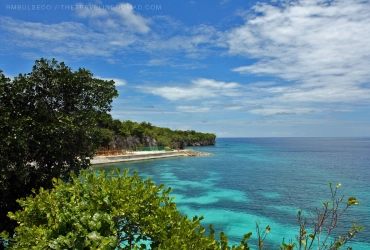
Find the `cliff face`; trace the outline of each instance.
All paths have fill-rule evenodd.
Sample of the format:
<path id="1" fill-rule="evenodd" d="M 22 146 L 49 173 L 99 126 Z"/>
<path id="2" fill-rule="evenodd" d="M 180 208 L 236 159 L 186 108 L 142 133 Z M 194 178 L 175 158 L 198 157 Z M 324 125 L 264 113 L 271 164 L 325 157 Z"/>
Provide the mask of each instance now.
<path id="1" fill-rule="evenodd" d="M 137 146 L 140 145 L 140 138 L 131 136 L 125 137 L 123 137 L 113 136 L 111 145 L 112 149 L 133 149 Z"/>
<path id="2" fill-rule="evenodd" d="M 210 139 L 208 140 L 202 140 L 189 142 L 183 141 L 177 143 L 179 143 L 179 147 L 180 149 L 184 149 L 187 146 L 202 146 L 215 145 L 215 143 L 216 143 L 214 139 Z"/>
<path id="3" fill-rule="evenodd" d="M 191 145 L 194 146 L 202 146 L 215 145 L 216 141 L 215 143 L 215 140 L 211 139 L 209 140 L 201 140 L 196 142 Z M 189 144 L 188 146 L 190 146 Z"/>

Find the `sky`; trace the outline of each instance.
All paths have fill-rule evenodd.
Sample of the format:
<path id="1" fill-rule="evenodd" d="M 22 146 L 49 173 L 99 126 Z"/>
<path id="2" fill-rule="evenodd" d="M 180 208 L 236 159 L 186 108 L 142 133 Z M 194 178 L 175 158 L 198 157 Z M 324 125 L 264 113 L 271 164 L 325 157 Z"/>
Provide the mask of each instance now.
<path id="1" fill-rule="evenodd" d="M 120 96 L 113 101 L 112 117 L 116 119 L 140 122 L 145 121 L 160 127 L 214 133 L 219 137 L 305 137 L 370 136 L 370 0 L 275 0 L 271 1 L 223 0 L 146 0 L 126 1 L 104 0 L 0 0 L 0 68 L 7 77 L 30 72 L 35 61 L 41 57 L 64 62 L 74 70 L 84 68 L 89 70 L 98 78 L 115 81 Z"/>

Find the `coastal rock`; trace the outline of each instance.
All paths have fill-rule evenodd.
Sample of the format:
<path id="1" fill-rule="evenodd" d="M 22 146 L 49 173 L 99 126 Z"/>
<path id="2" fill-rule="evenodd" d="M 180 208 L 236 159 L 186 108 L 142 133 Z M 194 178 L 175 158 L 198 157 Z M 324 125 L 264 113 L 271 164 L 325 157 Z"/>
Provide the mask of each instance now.
<path id="1" fill-rule="evenodd" d="M 192 150 L 184 150 L 184 154 L 187 156 L 207 156 L 212 155 L 211 153 L 203 152 L 199 152 Z"/>
<path id="2" fill-rule="evenodd" d="M 198 141 L 191 143 L 187 146 L 202 146 L 215 145 L 215 140 L 201 140 L 199 141 Z"/>
<path id="3" fill-rule="evenodd" d="M 144 145 L 149 147 L 158 146 L 157 143 L 156 139 L 149 136 L 145 136 L 143 142 Z"/>

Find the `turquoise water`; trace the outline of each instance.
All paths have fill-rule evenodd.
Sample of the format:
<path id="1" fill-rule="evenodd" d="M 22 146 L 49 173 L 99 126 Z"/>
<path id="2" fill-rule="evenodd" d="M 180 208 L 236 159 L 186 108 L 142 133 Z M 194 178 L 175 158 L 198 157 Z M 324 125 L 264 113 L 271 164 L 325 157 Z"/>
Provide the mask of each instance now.
<path id="1" fill-rule="evenodd" d="M 361 225 L 365 226 L 365 230 L 359 233 L 350 245 L 359 250 L 370 249 L 370 138 L 218 138 L 216 146 L 198 147 L 194 150 L 214 153 L 210 156 L 171 158 L 127 163 L 121 163 L 104 165 L 105 170 L 120 168 L 138 172 L 143 178 L 150 177 L 158 184 L 163 183 L 173 188 L 173 195 L 180 211 L 189 215 L 204 215 L 204 225 L 213 224 L 217 232 L 224 231 L 228 236 L 231 243 L 239 243 L 243 234 L 252 231 L 255 238 L 255 221 L 259 222 L 262 228 L 270 224 L 271 232 L 266 239 L 271 249 L 278 249 L 277 244 L 281 242 L 284 237 L 286 241 L 294 238 L 298 231 L 296 216 L 298 209 L 302 209 L 305 215 L 314 214 L 316 207 L 320 207 L 323 201 L 329 201 L 330 191 L 327 185 L 330 181 L 343 184 L 339 189 L 339 193 L 345 195 L 345 200 L 351 196 L 355 196 L 360 202 L 360 206 L 351 207 L 347 214 L 342 218 L 338 228 L 338 233 L 344 233 L 352 226 L 352 222 L 359 221 Z"/>

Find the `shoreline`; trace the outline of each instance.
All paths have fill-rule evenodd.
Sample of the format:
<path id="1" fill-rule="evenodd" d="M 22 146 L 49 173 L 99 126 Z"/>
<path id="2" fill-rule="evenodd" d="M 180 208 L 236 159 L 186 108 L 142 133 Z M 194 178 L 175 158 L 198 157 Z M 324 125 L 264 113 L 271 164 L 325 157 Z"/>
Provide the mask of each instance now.
<path id="1" fill-rule="evenodd" d="M 97 156 L 90 160 L 91 165 L 97 165 L 113 163 L 124 162 L 136 161 L 154 159 L 166 158 L 173 157 L 190 156 L 211 155 L 208 153 L 192 151 L 194 150 L 180 150 L 178 151 L 148 151 L 134 152 L 130 154 L 113 155 L 105 156 Z"/>

